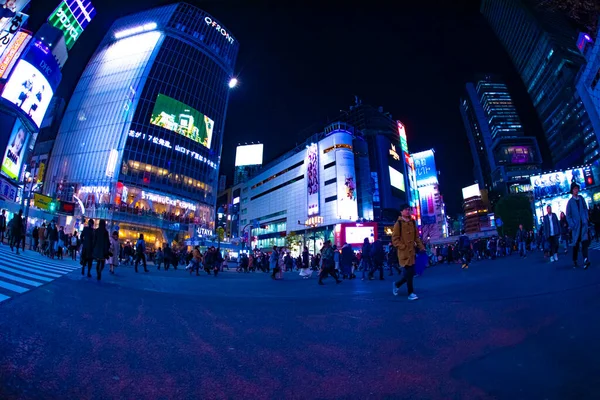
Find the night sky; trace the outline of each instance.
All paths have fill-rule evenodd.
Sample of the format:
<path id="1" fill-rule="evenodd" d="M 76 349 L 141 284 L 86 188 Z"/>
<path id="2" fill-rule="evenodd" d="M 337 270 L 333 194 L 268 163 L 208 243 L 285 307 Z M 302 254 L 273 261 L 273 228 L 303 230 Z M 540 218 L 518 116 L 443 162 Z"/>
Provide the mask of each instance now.
<path id="1" fill-rule="evenodd" d="M 189 1 L 213 15 L 234 35 L 241 45 L 236 68 L 241 84 L 230 96 L 220 174 L 232 176 L 235 148 L 238 143 L 261 142 L 265 144 L 265 163 L 306 139 L 309 127 L 335 117 L 354 102 L 355 94 L 366 104 L 381 106 L 406 125 L 410 152 L 435 148 L 442 192 L 450 215 L 461 212 L 461 188 L 473 183 L 473 166 L 466 134 L 459 110 L 459 100 L 464 90 L 464 84 L 480 73 L 497 73 L 503 77 L 511 90 L 527 134 L 541 137 L 541 127 L 526 91 L 508 56 L 480 13 L 478 0 L 457 0 L 437 9 L 432 2 L 407 6 L 367 0 L 362 6 L 351 6 L 352 2 L 303 2 L 300 7 L 277 2 L 268 3 L 219 1 L 211 2 Z M 75 45 L 63 70 L 63 80 L 57 93 L 68 100 L 88 60 L 113 21 L 122 16 L 155 6 L 173 3 L 169 1 L 146 0 L 142 2 L 95 0 L 97 15 Z M 36 30 L 58 4 L 58 0 L 33 0 L 29 29 Z M 545 143 L 540 140 L 542 155 L 546 156 Z"/>

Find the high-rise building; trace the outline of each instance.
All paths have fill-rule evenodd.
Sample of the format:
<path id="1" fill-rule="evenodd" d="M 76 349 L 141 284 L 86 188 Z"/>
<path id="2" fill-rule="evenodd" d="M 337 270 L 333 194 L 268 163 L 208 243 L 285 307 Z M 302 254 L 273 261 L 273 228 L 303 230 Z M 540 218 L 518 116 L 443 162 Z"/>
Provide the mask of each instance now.
<path id="1" fill-rule="evenodd" d="M 466 95 L 461 101 L 461 113 L 468 137 L 474 163 L 474 172 L 475 178 L 482 188 L 489 190 L 493 189 L 502 194 L 519 191 L 520 185 L 528 185 L 530 176 L 540 172 L 541 164 L 541 157 L 536 137 L 525 136 L 521 122 L 507 87 L 499 78 L 491 76 L 486 76 L 475 83 L 466 83 Z"/>
<path id="2" fill-rule="evenodd" d="M 355 143 L 355 163 L 361 166 L 360 170 L 366 175 L 357 179 L 357 189 L 360 202 L 366 208 L 362 214 L 367 215 L 371 214 L 373 220 L 393 222 L 397 219 L 399 207 L 404 203 L 417 202 L 411 195 L 411 190 L 408 147 L 406 141 L 406 132 L 403 124 L 393 118 L 389 112 L 385 112 L 382 106 L 376 107 L 365 104 L 357 97 L 354 105 L 340 115 L 339 120 L 349 123 L 362 133 L 362 140 Z M 383 236 L 384 225 L 380 224 L 380 236 Z"/>
<path id="3" fill-rule="evenodd" d="M 598 159 L 598 141 L 587 139 L 584 132 L 590 124 L 589 118 L 583 103 L 576 92 L 576 77 L 585 60 L 576 47 L 577 32 L 562 15 L 544 8 L 532 0 L 483 0 L 481 10 L 510 56 L 525 85 L 542 124 L 551 154 L 552 162 L 558 169 Z"/>
<path id="4" fill-rule="evenodd" d="M 591 123 L 583 128 L 584 139 L 589 146 L 593 146 L 600 141 L 600 45 L 599 36 L 597 33 L 595 43 L 589 34 L 582 33 L 578 42 L 578 47 L 586 59 L 587 63 L 581 72 L 577 81 L 577 91 L 586 109 Z M 591 154 L 593 159 L 598 158 L 600 150 L 596 146 Z"/>
<path id="5" fill-rule="evenodd" d="M 85 216 L 107 219 L 110 225 L 119 226 L 122 239 L 134 239 L 142 231 L 151 245 L 166 241 L 187 239 L 198 228 L 203 232 L 214 229 L 214 211 L 218 187 L 218 172 L 230 83 L 238 51 L 238 43 L 227 29 L 212 16 L 194 6 L 184 3 L 178 3 L 141 12 L 118 19 L 110 28 L 86 67 L 67 107 L 49 164 L 44 190 L 46 194 L 65 200 L 75 199 Z"/>

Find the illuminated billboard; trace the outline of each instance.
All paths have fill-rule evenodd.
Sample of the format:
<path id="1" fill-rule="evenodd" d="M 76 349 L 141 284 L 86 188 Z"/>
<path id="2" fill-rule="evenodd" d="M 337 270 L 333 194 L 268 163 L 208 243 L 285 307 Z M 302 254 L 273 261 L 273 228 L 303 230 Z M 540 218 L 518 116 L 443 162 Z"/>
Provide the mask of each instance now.
<path id="1" fill-rule="evenodd" d="M 419 188 L 419 192 L 421 217 L 422 225 L 428 225 L 436 223 L 436 210 L 435 197 L 436 193 L 435 186 L 428 186 Z"/>
<path id="2" fill-rule="evenodd" d="M 359 244 L 363 243 L 365 238 L 368 238 L 371 243 L 373 243 L 375 238 L 375 226 L 346 226 L 345 229 L 345 241 L 350 244 Z"/>
<path id="3" fill-rule="evenodd" d="M 574 182 L 578 183 L 581 189 L 584 189 L 595 184 L 593 174 L 590 166 L 586 166 L 581 168 L 570 169 L 563 171 L 559 171 L 530 177 L 531 185 L 532 186 L 535 198 L 561 195 L 570 192 L 570 185 Z"/>
<path id="4" fill-rule="evenodd" d="M 203 145 L 210 149 L 214 125 L 214 121 L 207 116 L 179 101 L 165 95 L 159 94 L 152 112 L 150 123 L 175 132 Z"/>
<path id="5" fill-rule="evenodd" d="M 29 4 L 30 0 L 5 0 L 3 5 L 1 5 L 0 10 L 0 30 L 2 30 L 8 26 L 13 18 L 19 13 L 23 11 L 25 7 Z"/>
<path id="6" fill-rule="evenodd" d="M 335 155 L 336 165 L 337 200 L 337 215 L 339 219 L 358 220 L 358 214 L 354 157 L 354 153 L 346 149 L 336 151 Z"/>
<path id="7" fill-rule="evenodd" d="M 481 195 L 478 183 L 464 188 L 462 188 L 463 199 L 465 200 L 473 197 L 477 197 L 481 196 Z"/>
<path id="8" fill-rule="evenodd" d="M 235 166 L 241 166 L 262 165 L 263 159 L 263 144 L 254 144 L 250 145 L 237 146 L 236 151 Z"/>
<path id="9" fill-rule="evenodd" d="M 41 124 L 54 92 L 52 87 L 43 73 L 23 58 L 16 66 L 2 93 L 2 97 L 13 103 L 22 110 L 30 117 L 38 128 Z"/>
<path id="10" fill-rule="evenodd" d="M 412 154 L 415 170 L 417 183 L 419 187 L 424 186 L 438 184 L 437 173 L 433 150 L 428 150 L 421 152 Z"/>
<path id="11" fill-rule="evenodd" d="M 52 26 L 61 30 L 64 36 L 67 49 L 70 50 L 96 13 L 95 9 L 90 0 L 63 0 L 50 16 L 47 22 Z"/>
<path id="12" fill-rule="evenodd" d="M 307 149 L 307 169 L 306 173 L 307 191 L 307 202 L 308 216 L 318 215 L 319 213 L 319 156 L 318 145 L 314 143 Z"/>
<path id="13" fill-rule="evenodd" d="M 404 192 L 405 192 L 405 185 L 404 178 L 403 174 L 398 171 L 390 166 L 389 165 L 390 182 L 391 186 L 396 188 Z"/>
<path id="14" fill-rule="evenodd" d="M 401 148 L 404 153 L 408 153 L 408 149 L 406 132 L 405 127 L 402 123 L 401 121 L 397 121 L 397 127 L 399 135 L 400 140 Z"/>
<path id="15" fill-rule="evenodd" d="M 25 14 L 21 13 L 17 13 L 10 21 L 0 33 L 0 56 L 2 56 L 10 44 L 14 37 L 24 25 L 27 20 L 29 16 Z"/>
<path id="16" fill-rule="evenodd" d="M 17 119 L 13 128 L 2 162 L 1 173 L 9 178 L 16 180 L 19 180 L 20 173 L 26 149 L 26 143 L 28 136 L 25 129 L 19 119 Z"/>
<path id="17" fill-rule="evenodd" d="M 4 53 L 0 61 L 0 78 L 7 78 L 11 71 L 14 65 L 19 58 L 21 54 L 28 44 L 32 37 L 30 34 L 23 32 L 19 32 L 13 39 L 9 46 Z"/>

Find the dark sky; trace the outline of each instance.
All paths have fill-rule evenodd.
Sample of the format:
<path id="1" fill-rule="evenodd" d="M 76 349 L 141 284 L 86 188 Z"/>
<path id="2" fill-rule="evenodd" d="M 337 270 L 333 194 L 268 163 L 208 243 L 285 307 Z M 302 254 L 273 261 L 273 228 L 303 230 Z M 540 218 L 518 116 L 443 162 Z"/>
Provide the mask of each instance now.
<path id="1" fill-rule="evenodd" d="M 364 1 L 354 7 L 352 2 L 302 2 L 301 6 L 288 5 L 283 2 L 188 1 L 210 13 L 234 34 L 241 46 L 236 69 L 241 84 L 231 95 L 226 124 L 221 173 L 232 175 L 236 143 L 264 142 L 266 162 L 304 140 L 300 133 L 312 125 L 336 116 L 354 102 L 354 95 L 358 95 L 364 103 L 381 106 L 406 125 L 410 152 L 434 148 L 440 177 L 441 190 L 451 215 L 461 211 L 461 188 L 473 183 L 472 163 L 466 135 L 459 111 L 459 101 L 466 83 L 479 73 L 497 73 L 504 77 L 512 92 L 527 133 L 540 137 L 541 128 L 526 92 L 507 55 L 480 13 L 478 0 L 458 0 L 450 2 L 417 2 L 423 5 L 400 5 L 405 2 Z M 142 2 L 106 0 L 95 0 L 97 15 L 72 50 L 63 71 L 64 77 L 57 93 L 68 99 L 92 53 L 114 20 L 124 15 L 174 1 L 146 0 Z M 58 0 L 34 1 L 30 11 L 30 29 L 36 30 L 57 4 Z M 544 142 L 539 142 L 544 155 Z M 445 8 L 437 3 L 449 3 Z"/>

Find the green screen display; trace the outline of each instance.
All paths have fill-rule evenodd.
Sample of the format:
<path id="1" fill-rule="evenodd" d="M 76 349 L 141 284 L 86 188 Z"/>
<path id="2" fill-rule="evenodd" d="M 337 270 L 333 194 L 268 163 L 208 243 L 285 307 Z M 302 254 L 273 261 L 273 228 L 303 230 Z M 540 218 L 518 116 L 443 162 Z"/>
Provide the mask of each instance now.
<path id="1" fill-rule="evenodd" d="M 62 2 L 59 6 L 48 19 L 49 24 L 54 27 L 59 29 L 63 32 L 67 49 L 70 51 L 76 41 L 83 32 L 83 29 L 78 22 L 76 17 L 69 8 L 66 2 Z"/>
<path id="2" fill-rule="evenodd" d="M 178 133 L 205 146 L 210 149 L 214 125 L 214 121 L 205 115 L 181 102 L 165 95 L 159 94 L 152 112 L 150 123 Z"/>

